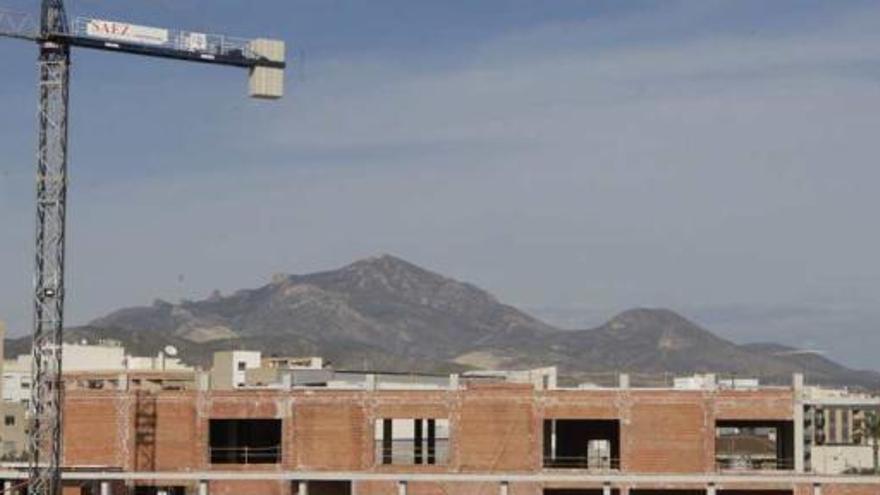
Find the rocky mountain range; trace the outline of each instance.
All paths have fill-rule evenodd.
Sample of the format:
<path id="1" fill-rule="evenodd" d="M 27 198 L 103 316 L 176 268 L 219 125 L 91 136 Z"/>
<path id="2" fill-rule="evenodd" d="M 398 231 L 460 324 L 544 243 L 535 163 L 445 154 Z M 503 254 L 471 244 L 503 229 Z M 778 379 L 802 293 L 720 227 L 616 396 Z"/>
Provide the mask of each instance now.
<path id="1" fill-rule="evenodd" d="M 739 345 L 719 337 L 674 312 L 664 309 L 635 309 L 621 313 L 596 329 L 572 330 L 558 329 L 498 300 L 478 287 L 439 275 L 398 258 L 387 255 L 361 260 L 339 269 L 305 275 L 276 275 L 270 283 L 255 289 L 241 290 L 226 296 L 216 293 L 204 300 L 173 303 L 158 300 L 149 306 L 122 309 L 68 332 L 68 339 L 114 339 L 123 342 L 134 353 L 153 354 L 169 344 L 176 346 L 187 361 L 207 365 L 214 350 L 237 348 L 261 350 L 268 353 L 325 356 L 341 368 L 436 372 L 482 368 L 515 368 L 557 365 L 570 380 L 583 381 L 598 373 L 615 372 L 680 374 L 706 372 L 760 377 L 766 381 L 787 381 L 794 372 L 805 372 L 809 381 L 880 388 L 880 372 L 853 370 L 824 358 L 774 344 Z M 7 354 L 14 354 L 28 347 L 26 338 L 7 343 Z"/>

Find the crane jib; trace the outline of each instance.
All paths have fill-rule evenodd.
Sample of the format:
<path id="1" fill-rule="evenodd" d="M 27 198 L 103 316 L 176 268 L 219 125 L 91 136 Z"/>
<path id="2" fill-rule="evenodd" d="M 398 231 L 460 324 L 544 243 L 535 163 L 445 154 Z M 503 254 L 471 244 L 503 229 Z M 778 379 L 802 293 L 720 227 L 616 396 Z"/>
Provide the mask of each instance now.
<path id="1" fill-rule="evenodd" d="M 154 57 L 247 68 L 256 67 L 265 67 L 281 69 L 286 68 L 286 63 L 282 61 L 275 61 L 260 57 L 249 56 L 243 51 L 230 50 L 224 53 L 213 53 L 204 51 L 188 50 L 183 50 L 161 46 L 147 45 L 89 37 L 73 36 L 56 36 L 56 41 L 79 47 L 136 54 Z"/>

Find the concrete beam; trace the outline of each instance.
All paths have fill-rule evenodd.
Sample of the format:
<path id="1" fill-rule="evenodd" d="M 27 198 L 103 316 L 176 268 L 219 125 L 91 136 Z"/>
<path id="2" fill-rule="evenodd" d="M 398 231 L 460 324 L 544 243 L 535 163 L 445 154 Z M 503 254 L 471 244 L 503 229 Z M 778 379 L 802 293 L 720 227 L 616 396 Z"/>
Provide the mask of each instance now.
<path id="1" fill-rule="evenodd" d="M 599 485 L 607 482 L 617 485 L 652 484 L 692 484 L 707 485 L 712 482 L 719 486 L 755 483 L 779 486 L 795 484 L 880 485 L 880 476 L 799 474 L 787 472 L 751 473 L 660 474 L 616 473 L 550 473 L 546 472 L 524 473 L 499 472 L 495 473 L 451 473 L 312 471 L 186 471 L 135 472 L 107 470 L 103 471 L 67 471 L 62 473 L 62 479 L 80 481 L 93 480 L 122 481 L 151 480 L 166 482 L 231 481 L 251 481 L 260 480 L 283 481 L 315 480 L 338 481 L 448 482 L 525 483 L 588 483 Z M 0 471 L 0 479 L 15 480 L 26 480 L 29 474 L 24 469 L 11 471 Z"/>

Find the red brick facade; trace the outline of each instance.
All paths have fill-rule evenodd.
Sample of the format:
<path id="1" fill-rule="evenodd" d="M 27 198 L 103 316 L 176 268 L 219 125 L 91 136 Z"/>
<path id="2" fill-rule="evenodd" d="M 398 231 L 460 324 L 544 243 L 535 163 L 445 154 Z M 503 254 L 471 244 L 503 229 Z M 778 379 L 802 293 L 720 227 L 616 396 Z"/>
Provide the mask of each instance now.
<path id="1" fill-rule="evenodd" d="M 542 465 L 543 424 L 544 419 L 611 419 L 620 421 L 620 474 L 714 474 L 715 420 L 792 420 L 795 402 L 791 390 L 771 389 L 747 392 L 737 391 L 621 389 L 615 390 L 536 390 L 529 385 L 466 385 L 460 390 L 405 391 L 313 390 L 271 391 L 123 393 L 79 390 L 67 393 L 65 412 L 65 463 L 69 466 L 103 466 L 139 471 L 239 471 L 276 473 L 296 471 L 378 473 L 491 473 L 530 474 L 551 472 Z M 383 465 L 374 458 L 374 420 L 386 418 L 442 418 L 450 420 L 450 456 L 446 465 Z M 281 462 L 274 464 L 236 465 L 211 465 L 208 444 L 208 421 L 212 418 L 273 418 L 282 420 Z M 296 482 L 261 481 L 211 481 L 211 494 L 296 494 Z M 407 486 L 407 494 L 498 494 L 498 483 L 412 481 Z M 522 482 L 509 484 L 509 495 L 537 495 L 545 488 L 585 487 L 601 488 L 602 484 L 592 481 L 581 483 Z M 823 485 L 822 495 L 880 495 L 878 484 L 846 485 Z M 777 488 L 793 495 L 813 495 L 813 486 L 790 481 L 767 487 L 745 485 L 717 486 L 717 490 Z M 356 494 L 397 494 L 396 483 L 387 481 L 357 481 Z M 706 485 L 675 484 L 668 486 L 646 486 L 638 488 L 694 488 L 704 490 Z M 631 486 L 622 483 L 613 487 L 625 495 Z"/>

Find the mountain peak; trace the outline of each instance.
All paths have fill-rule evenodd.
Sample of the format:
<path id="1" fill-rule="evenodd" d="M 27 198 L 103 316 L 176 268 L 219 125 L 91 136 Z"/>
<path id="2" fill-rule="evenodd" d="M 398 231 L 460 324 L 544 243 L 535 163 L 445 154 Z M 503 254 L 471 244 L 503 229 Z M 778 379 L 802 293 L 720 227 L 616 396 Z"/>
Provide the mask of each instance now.
<path id="1" fill-rule="evenodd" d="M 397 256 L 385 253 L 367 257 L 356 261 L 342 268 L 342 270 L 354 271 L 367 269 L 384 271 L 386 272 L 399 270 L 416 271 L 424 273 L 431 273 L 422 268 Z"/>
<path id="2" fill-rule="evenodd" d="M 700 349 L 710 346 L 718 346 L 727 347 L 735 345 L 722 339 L 672 310 L 663 308 L 637 308 L 622 312 L 614 317 L 599 329 L 603 334 L 616 339 L 624 339 L 641 342 L 644 346 L 650 346 L 660 351 L 668 351 L 690 349 Z"/>
<path id="3" fill-rule="evenodd" d="M 681 315 L 670 309 L 664 308 L 656 308 L 638 307 L 621 312 L 612 318 L 609 322 L 612 326 L 619 328 L 628 327 L 660 326 L 667 327 L 697 327 L 697 325 Z"/>
<path id="4" fill-rule="evenodd" d="M 639 322 L 648 321 L 655 323 L 662 321 L 668 323 L 682 323 L 693 324 L 688 319 L 672 310 L 667 308 L 652 308 L 640 307 L 627 310 L 617 314 L 611 321 Z"/>

